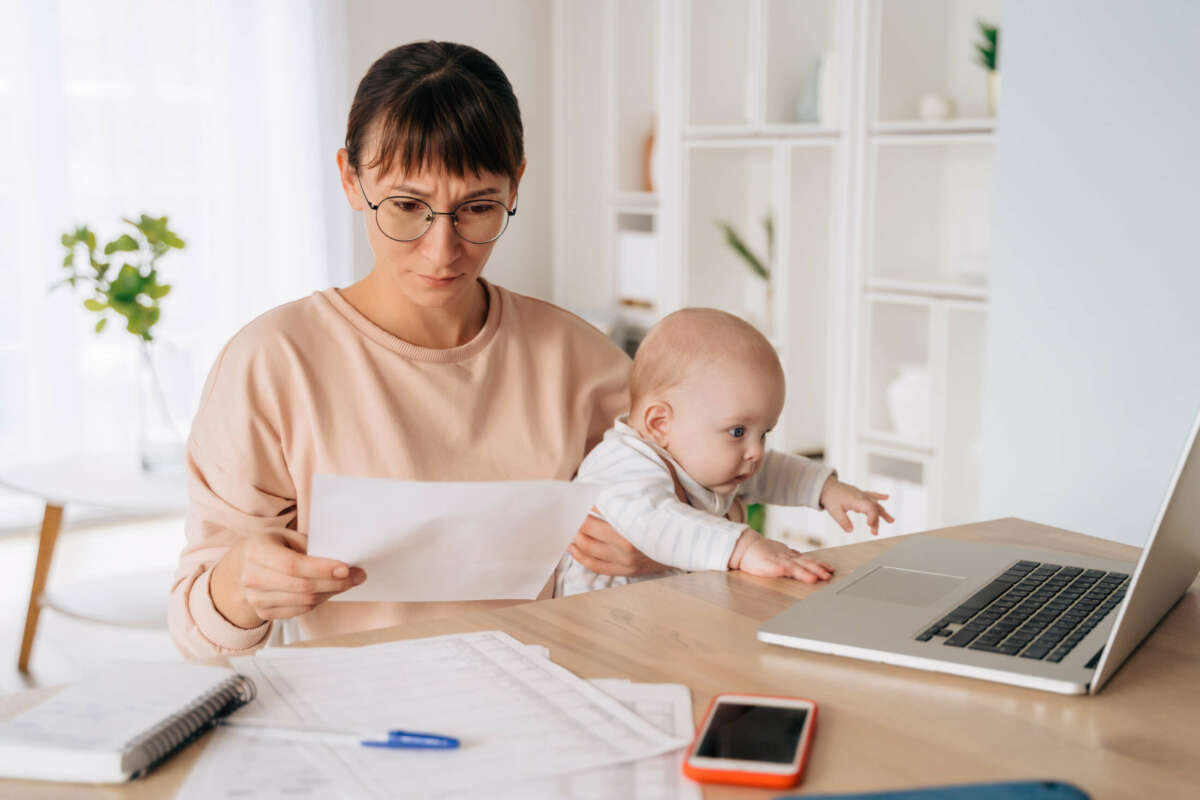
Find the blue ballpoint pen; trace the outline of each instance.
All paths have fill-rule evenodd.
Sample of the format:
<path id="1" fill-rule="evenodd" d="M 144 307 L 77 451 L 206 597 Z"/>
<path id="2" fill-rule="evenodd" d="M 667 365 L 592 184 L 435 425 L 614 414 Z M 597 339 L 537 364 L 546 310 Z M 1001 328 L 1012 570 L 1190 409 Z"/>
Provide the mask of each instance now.
<path id="1" fill-rule="evenodd" d="M 360 742 L 363 746 L 392 748 L 415 749 L 454 749 L 460 746 L 460 741 L 456 738 L 432 734 L 393 730 L 388 732 L 387 739 L 383 741 L 364 740 Z"/>
<path id="2" fill-rule="evenodd" d="M 332 744 L 351 744 L 377 748 L 402 749 L 455 749 L 461 746 L 457 738 L 434 734 L 395 730 L 388 731 L 384 739 L 367 738 L 372 735 L 347 731 L 289 727 L 223 720 L 219 724 L 223 727 L 253 735 L 261 735 L 271 738 L 293 741 L 320 742 Z"/>

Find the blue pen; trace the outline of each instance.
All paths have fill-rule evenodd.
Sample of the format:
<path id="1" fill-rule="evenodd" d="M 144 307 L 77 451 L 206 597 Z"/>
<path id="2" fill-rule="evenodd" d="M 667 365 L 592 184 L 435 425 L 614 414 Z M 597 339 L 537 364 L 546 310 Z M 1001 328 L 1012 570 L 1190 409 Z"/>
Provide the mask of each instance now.
<path id="1" fill-rule="evenodd" d="M 362 746 L 375 747 L 413 749 L 454 749 L 460 746 L 460 741 L 456 738 L 433 734 L 410 732 L 393 730 L 388 732 L 387 740 L 365 740 L 361 741 Z"/>
<path id="2" fill-rule="evenodd" d="M 358 745 L 368 747 L 398 749 L 455 749 L 460 747 L 460 741 L 456 738 L 435 734 L 395 730 L 388 731 L 384 738 L 372 738 L 373 734 L 367 734 L 344 731 L 264 725 L 255 723 L 222 720 L 218 724 L 231 730 L 241 731 L 247 734 L 265 736 L 269 738 L 295 741 Z"/>

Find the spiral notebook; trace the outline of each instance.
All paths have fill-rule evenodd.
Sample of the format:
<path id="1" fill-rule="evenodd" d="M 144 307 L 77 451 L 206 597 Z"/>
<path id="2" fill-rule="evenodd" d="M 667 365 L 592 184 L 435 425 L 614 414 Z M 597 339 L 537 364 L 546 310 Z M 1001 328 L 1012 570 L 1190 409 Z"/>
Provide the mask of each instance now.
<path id="1" fill-rule="evenodd" d="M 254 683 L 226 668 L 182 663 L 119 663 L 69 686 L 40 705 L 0 725 L 0 777 L 100 783 L 120 782 L 138 777 L 204 732 L 218 719 L 250 701 L 255 695 Z"/>

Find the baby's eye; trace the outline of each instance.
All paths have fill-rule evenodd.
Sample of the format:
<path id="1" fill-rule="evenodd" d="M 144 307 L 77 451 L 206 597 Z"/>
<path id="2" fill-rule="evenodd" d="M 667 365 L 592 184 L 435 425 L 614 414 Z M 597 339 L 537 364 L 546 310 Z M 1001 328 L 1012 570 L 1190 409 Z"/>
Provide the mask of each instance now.
<path id="1" fill-rule="evenodd" d="M 740 425 L 732 427 L 728 432 L 731 436 L 736 439 L 742 438 L 745 434 L 745 427 Z"/>

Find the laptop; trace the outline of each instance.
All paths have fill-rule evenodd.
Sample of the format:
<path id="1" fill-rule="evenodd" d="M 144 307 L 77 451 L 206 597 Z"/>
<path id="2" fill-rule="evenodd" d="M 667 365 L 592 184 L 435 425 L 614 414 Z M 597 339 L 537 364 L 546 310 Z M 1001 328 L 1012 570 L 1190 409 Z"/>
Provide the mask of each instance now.
<path id="1" fill-rule="evenodd" d="M 921 536 L 907 537 L 881 555 L 762 624 L 756 633 L 760 641 L 789 647 L 983 679 L 1066 694 L 1095 694 L 1186 591 L 1200 571 L 1200 450 L 1197 446 L 1198 414 L 1148 540 L 1136 564 L 1060 551 Z"/>

